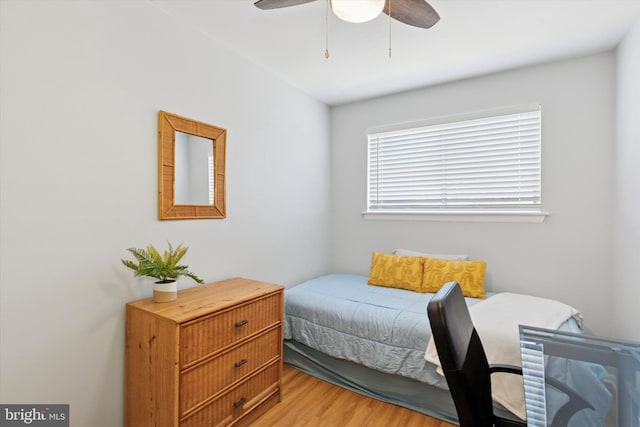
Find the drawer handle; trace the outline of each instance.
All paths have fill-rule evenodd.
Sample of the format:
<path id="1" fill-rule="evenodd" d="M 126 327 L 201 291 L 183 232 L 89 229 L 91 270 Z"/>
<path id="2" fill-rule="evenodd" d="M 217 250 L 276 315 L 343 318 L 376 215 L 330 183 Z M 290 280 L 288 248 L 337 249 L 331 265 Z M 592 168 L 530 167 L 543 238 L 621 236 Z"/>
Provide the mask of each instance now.
<path id="1" fill-rule="evenodd" d="M 245 326 L 244 325 L 248 323 L 248 320 L 243 320 L 239 322 L 236 322 L 235 325 L 237 327 Z"/>
<path id="2" fill-rule="evenodd" d="M 234 407 L 238 407 L 245 403 L 248 400 L 244 397 L 241 398 L 241 399 L 236 402 L 234 402 Z"/>
<path id="3" fill-rule="evenodd" d="M 234 364 L 234 365 L 236 368 L 241 366 L 247 363 L 248 362 L 247 359 L 243 359 L 239 361 Z"/>

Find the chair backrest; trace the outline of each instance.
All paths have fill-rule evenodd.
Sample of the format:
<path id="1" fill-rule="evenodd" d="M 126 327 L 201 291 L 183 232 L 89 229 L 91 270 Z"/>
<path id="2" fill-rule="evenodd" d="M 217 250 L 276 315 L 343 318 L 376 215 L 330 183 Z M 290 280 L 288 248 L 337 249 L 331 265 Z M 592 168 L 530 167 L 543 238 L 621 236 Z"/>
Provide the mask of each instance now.
<path id="1" fill-rule="evenodd" d="M 454 401 L 461 427 L 492 426 L 494 420 L 491 393 L 491 384 L 489 367 L 485 353 L 478 335 L 473 324 L 463 295 L 459 286 L 456 282 L 451 282 L 444 285 L 435 295 L 428 304 L 427 311 L 431 326 L 434 341 L 450 392 Z"/>

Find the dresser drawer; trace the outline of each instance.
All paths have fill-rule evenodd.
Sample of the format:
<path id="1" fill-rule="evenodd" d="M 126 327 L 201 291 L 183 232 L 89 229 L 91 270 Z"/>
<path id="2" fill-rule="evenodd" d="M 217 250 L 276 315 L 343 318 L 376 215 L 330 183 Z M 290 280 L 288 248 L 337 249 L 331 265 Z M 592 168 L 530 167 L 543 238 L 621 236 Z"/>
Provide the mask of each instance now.
<path id="1" fill-rule="evenodd" d="M 233 383 L 248 375 L 255 370 L 279 357 L 281 352 L 282 342 L 281 328 L 279 326 L 250 340 L 227 352 L 192 367 L 181 373 L 180 378 L 180 417 L 184 415 L 195 407 Z"/>
<path id="2" fill-rule="evenodd" d="M 279 385 L 279 376 L 280 362 L 276 362 L 245 382 L 239 385 L 204 407 L 181 420 L 180 427 L 220 427 L 229 425 L 247 412 L 253 409 L 273 395 L 280 392 Z"/>
<path id="3" fill-rule="evenodd" d="M 232 344 L 240 341 L 253 334 L 280 322 L 282 317 L 282 293 L 278 292 L 215 314 L 199 318 L 181 325 L 180 332 L 180 367 L 184 368 Z"/>

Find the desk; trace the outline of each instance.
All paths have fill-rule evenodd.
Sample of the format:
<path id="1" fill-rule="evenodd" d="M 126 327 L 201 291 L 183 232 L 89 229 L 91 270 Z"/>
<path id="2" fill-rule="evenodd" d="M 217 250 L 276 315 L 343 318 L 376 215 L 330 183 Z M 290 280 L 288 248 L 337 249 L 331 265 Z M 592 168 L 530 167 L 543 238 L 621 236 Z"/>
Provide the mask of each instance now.
<path id="1" fill-rule="evenodd" d="M 545 378 L 554 378 L 566 384 L 594 406 L 594 410 L 585 409 L 575 414 L 568 427 L 604 426 L 609 427 L 640 427 L 640 343 L 526 326 L 520 325 L 520 340 L 528 427 L 546 427 L 566 397 L 546 384 Z"/>

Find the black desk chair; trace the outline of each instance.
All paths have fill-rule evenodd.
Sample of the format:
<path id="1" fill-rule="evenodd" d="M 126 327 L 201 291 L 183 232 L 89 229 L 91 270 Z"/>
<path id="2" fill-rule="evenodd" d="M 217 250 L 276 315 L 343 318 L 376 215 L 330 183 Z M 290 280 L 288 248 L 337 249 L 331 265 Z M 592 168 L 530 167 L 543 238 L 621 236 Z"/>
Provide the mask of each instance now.
<path id="1" fill-rule="evenodd" d="M 443 371 L 455 405 L 461 427 L 524 427 L 526 423 L 498 417 L 493 412 L 490 375 L 495 372 L 503 372 L 522 375 L 522 368 L 510 365 L 489 365 L 482 344 L 473 324 L 461 289 L 455 281 L 444 285 L 435 295 L 428 304 L 427 310 L 434 340 Z M 556 413 L 551 427 L 566 427 L 570 418 L 578 411 L 585 408 L 593 408 L 590 404 L 562 383 L 547 377 L 547 383 L 567 394 L 571 399 Z"/>

